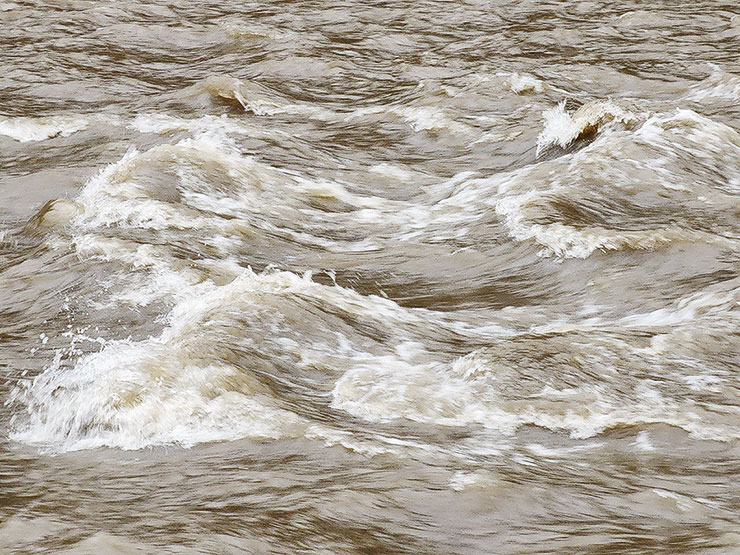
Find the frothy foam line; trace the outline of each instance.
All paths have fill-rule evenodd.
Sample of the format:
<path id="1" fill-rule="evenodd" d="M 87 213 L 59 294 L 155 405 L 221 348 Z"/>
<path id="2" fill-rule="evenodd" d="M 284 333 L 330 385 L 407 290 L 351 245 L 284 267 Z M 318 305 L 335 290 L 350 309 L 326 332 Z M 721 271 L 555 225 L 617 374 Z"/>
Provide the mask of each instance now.
<path id="1" fill-rule="evenodd" d="M 734 74 L 724 71 L 719 66 L 713 65 L 712 74 L 702 81 L 690 87 L 689 92 L 685 99 L 697 102 L 703 102 L 716 100 L 720 100 L 737 102 L 740 98 L 740 77 Z"/>
<path id="2" fill-rule="evenodd" d="M 563 390 L 545 388 L 541 394 L 517 401 L 507 400 L 497 386 L 495 366 L 474 354 L 456 361 L 451 365 L 433 364 L 418 366 L 387 360 L 382 365 L 362 366 L 349 371 L 338 381 L 333 393 L 333 406 L 362 419 L 382 422 L 400 419 L 445 426 L 465 426 L 476 425 L 508 436 L 524 425 L 532 425 L 558 432 L 566 432 L 575 439 L 591 438 L 615 427 L 651 424 L 666 424 L 683 429 L 697 438 L 728 441 L 740 438 L 738 432 L 724 424 L 701 417 L 694 405 L 667 399 L 645 382 L 637 385 L 633 397 L 611 396 L 598 384 Z"/>
<path id="3" fill-rule="evenodd" d="M 91 122 L 87 119 L 80 117 L 57 116 L 31 118 L 30 117 L 0 118 L 0 134 L 21 142 L 43 141 L 58 136 L 66 137 L 72 134 L 87 128 Z"/>
<path id="4" fill-rule="evenodd" d="M 385 225 L 390 240 L 413 240 L 433 232 L 436 241 L 448 238 L 458 238 L 467 232 L 460 224 L 477 217 L 478 211 L 471 214 L 458 195 L 440 201 L 400 202 L 366 194 L 352 193 L 342 182 L 309 180 L 293 172 L 271 167 L 241 153 L 227 134 L 218 132 L 213 127 L 172 144 L 157 145 L 146 151 L 129 150 L 120 160 L 105 168 L 87 182 L 76 202 L 81 210 L 72 222 L 77 228 L 89 231 L 104 227 L 162 230 L 211 231 L 208 235 L 219 241 L 213 244 L 227 255 L 243 243 L 243 233 L 251 229 L 286 237 L 295 244 L 315 246 L 334 252 L 378 250 L 378 243 L 369 231 Z M 177 175 L 177 181 L 168 184 L 169 190 L 151 188 L 151 170 Z M 331 213 L 311 205 L 317 201 L 324 203 L 343 203 L 343 210 Z M 462 174 L 439 186 L 448 190 L 469 179 L 470 174 Z M 358 241 L 356 233 L 347 232 L 358 226 L 367 227 L 369 236 Z M 327 237 L 326 229 L 329 224 L 338 232 Z"/>
<path id="5" fill-rule="evenodd" d="M 340 123 L 376 116 L 394 116 L 402 119 L 415 131 L 438 131 L 445 130 L 455 133 L 471 133 L 470 127 L 453 119 L 443 110 L 430 106 L 399 106 L 391 105 L 356 109 L 348 112 L 340 112 L 304 103 L 298 103 L 279 98 L 275 100 L 268 98 L 271 93 L 254 83 L 244 81 L 228 76 L 212 76 L 201 82 L 198 87 L 214 96 L 237 101 L 247 111 L 259 116 L 272 116 L 285 113 L 294 115 L 303 116 L 321 121 Z M 532 84 L 525 78 L 520 85 L 526 89 Z"/>

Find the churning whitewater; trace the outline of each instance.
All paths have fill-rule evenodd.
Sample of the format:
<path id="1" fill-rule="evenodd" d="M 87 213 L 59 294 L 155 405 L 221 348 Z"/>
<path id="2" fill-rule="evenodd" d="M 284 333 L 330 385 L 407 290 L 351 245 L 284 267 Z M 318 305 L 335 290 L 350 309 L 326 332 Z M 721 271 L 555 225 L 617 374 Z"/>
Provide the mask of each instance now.
<path id="1" fill-rule="evenodd" d="M 740 67 L 735 55 L 740 37 L 740 13 L 717 1 L 672 4 L 503 2 L 326 4 L 89 3 L 73 1 L 0 4 L 0 38 L 8 69 L 1 78 L 0 141 L 0 391 L 0 551 L 369 553 L 735 552 L 740 549 L 740 362 Z"/>

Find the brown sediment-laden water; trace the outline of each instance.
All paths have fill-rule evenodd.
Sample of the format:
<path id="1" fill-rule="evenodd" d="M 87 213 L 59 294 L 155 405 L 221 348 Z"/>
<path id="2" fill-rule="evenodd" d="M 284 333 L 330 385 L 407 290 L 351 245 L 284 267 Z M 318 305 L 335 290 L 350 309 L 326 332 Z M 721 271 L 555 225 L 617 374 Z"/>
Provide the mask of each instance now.
<path id="1" fill-rule="evenodd" d="M 0 552 L 145 553 L 739 553 L 740 541 L 740 8 L 724 1 L 587 1 L 250 2 L 16 1 L 0 5 Z"/>

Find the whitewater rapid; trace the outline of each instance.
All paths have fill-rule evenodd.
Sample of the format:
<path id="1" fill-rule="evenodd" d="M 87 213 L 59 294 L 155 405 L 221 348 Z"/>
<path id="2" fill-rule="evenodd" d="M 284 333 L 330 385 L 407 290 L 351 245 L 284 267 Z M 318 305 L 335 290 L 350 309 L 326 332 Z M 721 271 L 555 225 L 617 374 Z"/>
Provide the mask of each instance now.
<path id="1" fill-rule="evenodd" d="M 144 552 L 417 553 L 611 552 L 734 553 L 740 545 L 738 471 L 740 428 L 740 125 L 740 71 L 735 54 L 740 27 L 735 7 L 712 1 L 635 7 L 629 3 L 574 3 L 254 4 L 83 3 L 0 4 L 0 42 L 8 69 L 0 77 L 0 362 L 0 551 Z"/>

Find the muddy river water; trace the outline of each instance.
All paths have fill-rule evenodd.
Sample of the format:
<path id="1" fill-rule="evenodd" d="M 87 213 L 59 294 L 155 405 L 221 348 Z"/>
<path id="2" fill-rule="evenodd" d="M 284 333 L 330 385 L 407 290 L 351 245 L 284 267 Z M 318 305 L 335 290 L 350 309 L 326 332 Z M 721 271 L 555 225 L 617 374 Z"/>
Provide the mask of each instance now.
<path id="1" fill-rule="evenodd" d="M 722 1 L 294 1 L 0 1 L 0 553 L 740 553 L 740 7 Z"/>

